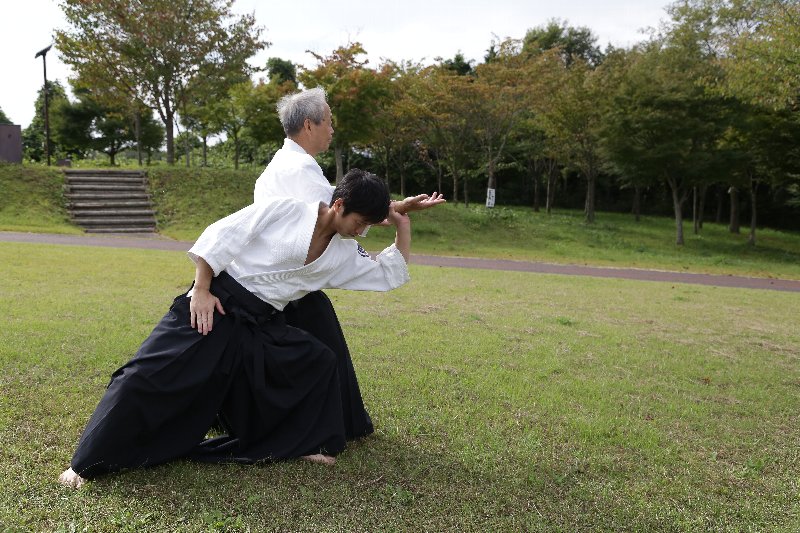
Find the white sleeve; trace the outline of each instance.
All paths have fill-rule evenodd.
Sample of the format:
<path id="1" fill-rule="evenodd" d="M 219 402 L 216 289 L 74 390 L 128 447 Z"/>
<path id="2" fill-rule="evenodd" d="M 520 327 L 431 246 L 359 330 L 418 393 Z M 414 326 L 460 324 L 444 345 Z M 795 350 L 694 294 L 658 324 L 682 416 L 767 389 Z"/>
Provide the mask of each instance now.
<path id="1" fill-rule="evenodd" d="M 197 264 L 197 257 L 202 257 L 213 270 L 215 277 L 228 266 L 247 246 L 251 240 L 262 232 L 273 221 L 284 215 L 292 207 L 293 202 L 286 200 L 254 203 L 208 226 L 188 252 L 189 257 Z"/>
<path id="2" fill-rule="evenodd" d="M 352 290 L 387 291 L 400 287 L 410 280 L 407 264 L 402 254 L 394 244 L 386 248 L 374 260 L 356 241 L 349 241 L 355 244 L 349 250 L 350 256 L 346 258 L 341 266 L 330 280 L 329 288 L 336 288 Z"/>

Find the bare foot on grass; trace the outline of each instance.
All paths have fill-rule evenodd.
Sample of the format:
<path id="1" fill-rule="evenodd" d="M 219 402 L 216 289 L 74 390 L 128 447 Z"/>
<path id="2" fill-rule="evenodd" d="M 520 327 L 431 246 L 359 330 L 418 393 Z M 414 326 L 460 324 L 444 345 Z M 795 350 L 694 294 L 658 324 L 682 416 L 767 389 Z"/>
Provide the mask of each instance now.
<path id="1" fill-rule="evenodd" d="M 334 465 L 336 461 L 335 457 L 330 456 L 321 454 L 315 454 L 311 455 L 302 456 L 301 459 L 311 462 L 319 464 Z"/>
<path id="2" fill-rule="evenodd" d="M 62 484 L 69 487 L 77 489 L 81 487 L 86 481 L 85 479 L 80 476 L 70 467 L 59 475 L 58 481 Z"/>

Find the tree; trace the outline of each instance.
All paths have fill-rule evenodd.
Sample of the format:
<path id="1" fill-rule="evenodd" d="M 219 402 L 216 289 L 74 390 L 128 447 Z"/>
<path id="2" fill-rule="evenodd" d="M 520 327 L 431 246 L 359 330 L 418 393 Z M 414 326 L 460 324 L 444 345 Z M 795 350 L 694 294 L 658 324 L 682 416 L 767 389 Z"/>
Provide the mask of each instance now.
<path id="1" fill-rule="evenodd" d="M 34 116 L 29 126 L 22 131 L 22 140 L 25 156 L 27 158 L 34 161 L 42 161 L 46 156 L 45 148 L 44 107 L 44 100 L 45 88 L 43 87 L 39 90 L 35 105 L 35 111 Z M 67 99 L 65 90 L 61 83 L 57 81 L 47 81 L 50 106 L 58 106 L 60 101 Z M 49 150 L 49 154 L 54 154 L 59 147 L 51 135 Z"/>
<path id="2" fill-rule="evenodd" d="M 582 59 L 575 59 L 569 66 L 565 65 L 557 50 L 551 50 L 538 59 L 548 68 L 542 73 L 547 87 L 546 92 L 551 97 L 539 100 L 537 112 L 541 115 L 541 121 L 547 135 L 552 138 L 562 162 L 579 170 L 586 180 L 586 192 L 584 208 L 586 222 L 592 223 L 595 219 L 596 199 L 596 184 L 602 165 L 602 158 L 600 150 L 600 128 L 603 118 L 604 107 L 603 103 L 608 94 L 601 82 L 600 74 Z"/>
<path id="3" fill-rule="evenodd" d="M 10 120 L 2 110 L 0 107 L 0 124 L 12 124 L 11 120 Z"/>
<path id="4" fill-rule="evenodd" d="M 597 38 L 588 27 L 577 27 L 568 26 L 567 22 L 554 19 L 548 22 L 546 26 L 537 27 L 528 30 L 523 40 L 522 53 L 529 56 L 537 56 L 549 50 L 556 49 L 560 51 L 565 65 L 570 66 L 575 59 L 579 59 L 593 67 L 599 66 L 603 59 L 603 55 L 596 43 Z"/>
<path id="5" fill-rule="evenodd" d="M 480 95 L 478 106 L 472 111 L 478 117 L 476 133 L 484 155 L 487 178 L 487 189 L 492 190 L 497 188 L 495 171 L 505 152 L 507 142 L 514 129 L 520 125 L 531 99 L 537 90 L 536 82 L 531 82 L 530 78 L 537 79 L 525 68 L 527 64 L 519 52 L 519 41 L 508 40 L 499 44 L 491 61 L 480 65 L 475 70 L 474 88 Z"/>
<path id="6" fill-rule="evenodd" d="M 753 0 L 746 2 L 739 0 L 716 0 L 711 3 L 707 0 L 704 4 L 709 4 L 721 26 L 720 37 L 724 44 L 726 53 L 721 59 L 726 74 L 724 85 L 728 93 L 778 109 L 796 106 L 800 97 L 800 62 L 797 57 L 800 44 L 800 4 L 795 0 Z"/>
<path id="7" fill-rule="evenodd" d="M 480 94 L 475 89 L 473 77 L 459 75 L 440 65 L 433 65 L 422 70 L 408 89 L 408 116 L 414 117 L 413 127 L 424 146 L 421 151 L 427 154 L 433 153 L 447 170 L 453 181 L 452 201 L 457 202 L 459 197 L 458 188 L 462 183 L 465 206 L 469 202 L 467 182 L 476 155 L 474 148 L 478 143 L 476 135 L 478 118 L 473 112 L 479 104 Z"/>
<path id="8" fill-rule="evenodd" d="M 125 94 L 128 100 L 145 104 L 158 113 L 166 128 L 167 162 L 173 164 L 175 158 L 174 135 L 175 116 L 192 97 L 192 88 L 198 86 L 197 79 L 227 79 L 233 74 L 249 73 L 251 69 L 245 61 L 267 44 L 258 40 L 262 29 L 255 27 L 254 15 L 234 17 L 231 11 L 232 0 L 143 0 L 136 2 L 117 0 L 62 0 L 61 7 L 72 28 L 56 32 L 56 41 L 63 61 L 71 66 L 84 81 L 100 89 L 113 88 L 114 92 Z"/>
<path id="9" fill-rule="evenodd" d="M 296 66 L 290 61 L 275 57 L 267 59 L 267 71 L 270 83 L 280 85 L 288 82 L 295 85 L 297 84 L 297 75 Z"/>
<path id="10" fill-rule="evenodd" d="M 682 43 L 665 40 L 653 40 L 631 58 L 631 64 L 618 88 L 602 131 L 604 150 L 618 170 L 631 180 L 646 180 L 648 176 L 657 176 L 666 181 L 671 191 L 676 230 L 676 245 L 684 244 L 683 223 L 683 208 L 693 187 L 712 179 L 720 173 L 719 141 L 726 126 L 723 103 L 720 98 L 708 93 L 700 80 L 709 73 L 710 63 L 701 56 L 696 38 Z"/>
<path id="11" fill-rule="evenodd" d="M 331 55 L 326 57 L 310 52 L 319 62 L 315 70 L 306 70 L 300 76 L 302 83 L 309 88 L 319 86 L 325 89 L 333 118 L 335 131 L 333 142 L 337 182 L 344 175 L 342 156 L 355 144 L 365 145 L 369 143 L 376 121 L 374 110 L 386 96 L 386 85 L 375 71 L 366 67 L 368 62 L 359 60 L 359 56 L 367 54 L 360 43 L 351 43 L 333 51 Z"/>
<path id="12" fill-rule="evenodd" d="M 414 142 L 418 140 L 414 126 L 413 106 L 409 100 L 409 92 L 421 68 L 418 64 L 408 63 L 398 64 L 387 60 L 378 72 L 379 79 L 384 83 L 386 97 L 381 99 L 378 106 L 374 111 L 374 126 L 369 145 L 370 150 L 383 168 L 383 179 L 390 185 L 395 168 L 399 179 L 399 189 L 401 196 L 406 197 L 405 174 L 410 162 L 417 159 L 418 149 Z"/>

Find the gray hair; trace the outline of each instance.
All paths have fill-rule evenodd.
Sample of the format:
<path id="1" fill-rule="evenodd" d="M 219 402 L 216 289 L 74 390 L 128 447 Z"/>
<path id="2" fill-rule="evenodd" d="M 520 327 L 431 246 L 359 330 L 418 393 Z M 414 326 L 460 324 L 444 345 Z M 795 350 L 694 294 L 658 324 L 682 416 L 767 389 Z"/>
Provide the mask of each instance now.
<path id="1" fill-rule="evenodd" d="M 294 136 L 302 130 L 305 120 L 309 119 L 315 124 L 320 124 L 324 117 L 324 113 L 326 105 L 326 95 L 324 89 L 317 87 L 297 93 L 285 96 L 280 99 L 277 104 L 277 110 L 280 121 L 287 136 Z"/>

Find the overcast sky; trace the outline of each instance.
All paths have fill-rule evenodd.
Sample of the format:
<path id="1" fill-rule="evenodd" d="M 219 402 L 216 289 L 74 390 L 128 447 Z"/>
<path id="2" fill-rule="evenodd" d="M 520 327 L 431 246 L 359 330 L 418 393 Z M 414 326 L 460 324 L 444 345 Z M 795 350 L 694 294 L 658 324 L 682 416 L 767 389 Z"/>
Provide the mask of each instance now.
<path id="1" fill-rule="evenodd" d="M 647 38 L 640 30 L 656 26 L 666 16 L 664 9 L 670 0 L 409 0 L 393 1 L 341 0 L 337 2 L 314 0 L 278 1 L 256 0 L 236 0 L 234 10 L 239 13 L 255 13 L 258 25 L 266 28 L 262 37 L 273 44 L 254 58 L 254 64 L 263 65 L 267 58 L 275 56 L 311 67 L 316 63 L 306 49 L 326 56 L 335 48 L 350 41 L 360 41 L 368 53 L 371 65 L 378 65 L 382 58 L 431 62 L 435 57 L 452 58 L 459 50 L 469 59 L 481 60 L 492 39 L 521 38 L 529 28 L 545 25 L 552 18 L 566 20 L 571 26 L 588 26 L 597 37 L 602 49 L 609 43 L 620 48 L 630 46 Z M 51 43 L 54 30 L 67 27 L 56 0 L 0 0 L 0 107 L 13 122 L 27 128 L 32 119 L 36 92 L 43 83 L 42 59 L 33 56 Z M 58 52 L 54 47 L 46 56 L 48 80 L 60 80 L 66 86 L 70 71 L 59 59 Z"/>

